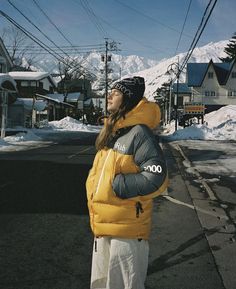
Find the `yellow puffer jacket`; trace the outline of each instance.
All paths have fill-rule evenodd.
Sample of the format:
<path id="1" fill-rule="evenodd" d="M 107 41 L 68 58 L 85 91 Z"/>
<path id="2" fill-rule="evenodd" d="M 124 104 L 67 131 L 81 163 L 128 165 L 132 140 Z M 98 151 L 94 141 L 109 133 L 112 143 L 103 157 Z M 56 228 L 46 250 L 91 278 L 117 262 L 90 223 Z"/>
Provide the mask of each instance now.
<path id="1" fill-rule="evenodd" d="M 143 98 L 135 108 L 127 114 L 125 118 L 118 121 L 115 128 L 116 136 L 109 146 L 105 149 L 100 150 L 96 155 L 86 183 L 91 228 L 95 236 L 108 236 L 128 238 L 132 239 L 137 238 L 148 239 L 150 232 L 152 207 L 153 203 L 152 199 L 160 194 L 166 189 L 168 181 L 166 163 L 161 149 L 151 130 L 157 127 L 160 121 L 160 111 L 158 106 L 154 103 L 150 102 Z"/>

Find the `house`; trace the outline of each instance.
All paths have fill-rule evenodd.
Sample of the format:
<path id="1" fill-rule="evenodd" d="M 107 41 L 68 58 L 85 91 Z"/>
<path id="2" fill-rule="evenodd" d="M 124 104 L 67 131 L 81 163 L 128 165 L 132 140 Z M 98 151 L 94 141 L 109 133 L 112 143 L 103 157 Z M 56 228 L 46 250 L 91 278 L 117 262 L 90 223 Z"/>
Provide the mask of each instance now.
<path id="1" fill-rule="evenodd" d="M 187 65 L 186 84 L 191 88 L 192 94 L 192 101 L 196 102 L 200 102 L 204 104 L 206 108 L 206 113 L 217 109 L 223 106 L 232 104 L 236 106 L 236 61 L 228 63 L 214 63 L 212 60 L 208 63 L 188 63 Z"/>
<path id="2" fill-rule="evenodd" d="M 10 107 L 12 103 L 14 103 L 17 97 L 16 96 L 17 91 L 16 87 L 16 83 L 14 81 L 8 74 L 4 73 L 0 73 L 0 120 L 1 134 L 1 138 L 5 138 L 5 130 L 8 125 L 9 117 L 10 117 L 8 108 Z"/>
<path id="3" fill-rule="evenodd" d="M 16 81 L 19 94 L 24 98 L 32 98 L 34 97 L 36 93 L 43 95 L 45 95 L 48 93 L 52 93 L 55 91 L 56 87 L 56 83 L 50 73 L 46 72 L 42 72 L 22 71 L 12 71 L 8 74 Z"/>
<path id="4" fill-rule="evenodd" d="M 40 121 L 48 118 L 48 108 L 46 100 L 40 100 L 36 99 L 36 94 L 45 95 L 48 93 L 53 93 L 56 88 L 56 84 L 52 76 L 47 72 L 18 71 L 12 71 L 8 74 L 15 80 L 19 94 L 18 100 L 14 103 L 10 109 L 12 117 L 9 126 L 12 127 L 16 126 L 31 127 L 38 126 Z M 18 117 L 15 116 L 18 115 Z"/>
<path id="5" fill-rule="evenodd" d="M 70 92 L 80 92 L 84 94 L 86 98 L 86 96 L 91 96 L 92 93 L 91 82 L 90 80 L 84 78 L 72 79 L 68 79 L 62 78 L 58 83 L 58 92 L 64 93 L 65 92 L 69 93 Z"/>
<path id="6" fill-rule="evenodd" d="M 37 98 L 42 99 L 43 99 L 47 102 L 48 116 L 48 120 L 50 121 L 59 120 L 69 115 L 69 110 L 76 108 L 72 105 L 68 103 L 65 102 L 65 95 L 63 94 L 55 93 L 53 94 L 42 95 L 36 94 Z"/>
<path id="7" fill-rule="evenodd" d="M 177 83 L 174 83 L 172 87 L 172 91 L 174 95 L 177 95 L 177 92 L 178 94 L 178 107 L 181 108 L 179 107 L 183 108 L 183 105 L 186 103 L 191 101 L 192 93 L 191 88 L 186 84 L 188 83 L 179 83 L 178 86 L 178 92 L 177 91 Z M 171 104 L 172 102 L 172 106 L 174 105 L 174 101 L 172 97 Z"/>
<path id="8" fill-rule="evenodd" d="M 1 138 L 5 137 L 5 130 L 8 125 L 9 115 L 9 106 L 11 106 L 15 101 L 17 97 L 16 94 L 17 92 L 16 83 L 12 77 L 8 74 L 9 71 L 13 66 L 10 56 L 1 38 L 0 39 L 0 120 L 1 134 Z"/>

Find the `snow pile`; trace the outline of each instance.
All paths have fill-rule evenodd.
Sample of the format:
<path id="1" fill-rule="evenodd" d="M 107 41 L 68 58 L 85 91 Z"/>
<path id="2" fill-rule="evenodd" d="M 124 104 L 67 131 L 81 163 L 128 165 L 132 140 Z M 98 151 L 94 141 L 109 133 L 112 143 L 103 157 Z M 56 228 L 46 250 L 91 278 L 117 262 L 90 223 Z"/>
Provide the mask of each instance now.
<path id="1" fill-rule="evenodd" d="M 174 122 L 173 120 L 171 124 L 166 126 L 164 130 L 163 136 L 170 140 L 196 139 L 201 140 L 236 140 L 236 105 L 229 105 L 224 107 L 223 107 L 218 110 L 205 115 L 205 123 L 202 125 L 195 124 L 192 126 L 184 128 L 184 129 L 180 127 L 176 132 Z"/>
<path id="2" fill-rule="evenodd" d="M 236 121 L 236 105 L 229 105 L 224 107 L 223 107 L 218 110 L 205 115 L 205 122 L 206 122 L 208 127 L 210 128 L 214 128 L 213 127 L 225 124 L 226 122 L 235 121 Z"/>
<path id="3" fill-rule="evenodd" d="M 7 152 L 12 152 L 16 151 L 27 150 L 31 148 L 35 148 L 47 144 L 43 140 L 32 131 L 29 129 L 25 132 L 20 132 L 15 135 L 9 136 L 8 136 L 3 139 L 0 138 L 0 151 Z"/>
<path id="4" fill-rule="evenodd" d="M 84 131 L 93 132 L 97 132 L 101 129 L 94 126 L 92 126 L 86 125 L 77 120 L 74 119 L 68 116 L 58 121 L 53 121 L 49 122 L 49 128 L 56 130 L 76 131 Z"/>
<path id="5" fill-rule="evenodd" d="M 6 141 L 0 138 L 0 147 L 7 146 L 8 144 Z"/>
<path id="6" fill-rule="evenodd" d="M 38 136 L 36 135 L 31 131 L 27 131 L 29 132 L 25 132 L 17 133 L 17 134 L 13 136 L 9 136 L 4 138 L 4 141 L 10 143 L 18 142 L 35 141 L 39 141 L 43 140 Z"/>

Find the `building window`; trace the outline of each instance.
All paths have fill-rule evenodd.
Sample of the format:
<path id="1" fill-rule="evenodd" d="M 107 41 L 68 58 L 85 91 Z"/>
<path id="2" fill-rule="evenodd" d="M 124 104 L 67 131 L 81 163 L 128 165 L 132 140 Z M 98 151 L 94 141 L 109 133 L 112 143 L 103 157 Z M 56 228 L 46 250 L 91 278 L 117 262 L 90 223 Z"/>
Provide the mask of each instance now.
<path id="1" fill-rule="evenodd" d="M 236 90 L 230 91 L 232 90 L 228 91 L 228 97 L 231 98 L 236 98 Z"/>
<path id="2" fill-rule="evenodd" d="M 36 81 L 30 81 L 30 86 L 32 87 L 36 87 Z"/>
<path id="3" fill-rule="evenodd" d="M 43 89 L 43 83 L 41 82 L 39 82 L 39 88 L 42 89 Z"/>
<path id="4" fill-rule="evenodd" d="M 21 87 L 28 87 L 29 86 L 29 82 L 27 81 L 21 81 Z"/>
<path id="5" fill-rule="evenodd" d="M 208 72 L 208 79 L 213 79 L 213 72 Z"/>
<path id="6" fill-rule="evenodd" d="M 233 77 L 231 78 L 236 78 L 236 71 L 233 71 L 231 75 Z"/>
<path id="7" fill-rule="evenodd" d="M 216 96 L 216 92 L 214 91 L 205 91 L 205 96 L 217 97 Z"/>

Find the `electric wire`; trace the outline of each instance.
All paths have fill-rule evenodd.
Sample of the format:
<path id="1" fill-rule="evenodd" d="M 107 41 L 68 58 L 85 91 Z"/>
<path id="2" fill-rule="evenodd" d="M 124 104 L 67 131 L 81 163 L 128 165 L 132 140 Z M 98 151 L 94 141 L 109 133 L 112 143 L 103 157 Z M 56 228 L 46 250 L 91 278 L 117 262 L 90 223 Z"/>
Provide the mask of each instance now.
<path id="1" fill-rule="evenodd" d="M 189 48 L 187 53 L 182 62 L 182 64 L 176 63 L 175 62 L 177 70 L 175 74 L 175 77 L 170 81 L 173 83 L 174 83 L 176 79 L 180 77 L 181 74 L 185 68 L 186 65 L 193 52 L 193 51 L 197 44 L 205 28 L 214 9 L 217 2 L 217 0 L 214 0 L 214 3 L 212 4 L 213 0 L 209 0 L 209 1 L 205 9 L 200 23 Z M 153 78 L 151 82 L 154 82 L 152 81 L 156 79 L 154 78 Z M 210 8 L 210 11 L 208 11 L 209 9 Z"/>
<path id="2" fill-rule="evenodd" d="M 178 33 L 179 35 L 180 31 L 160 21 L 159 20 L 152 17 L 151 16 L 144 13 L 138 10 L 138 9 L 131 6 L 126 3 L 122 3 L 124 2 L 117 0 L 113 0 L 119 3 L 125 7 L 137 13 L 138 14 L 139 14 L 148 19 L 168 29 Z M 191 38 L 191 36 L 186 34 L 183 34 L 187 37 Z"/>
<path id="3" fill-rule="evenodd" d="M 65 35 L 58 27 L 51 19 L 42 8 L 38 3 L 36 0 L 33 0 L 34 3 L 41 12 L 48 20 L 60 34 L 72 47 L 73 45 L 72 43 Z"/>
<path id="4" fill-rule="evenodd" d="M 22 26 L 13 19 L 3 11 L 1 10 L 0 9 L 0 14 L 21 31 L 32 40 L 39 45 L 42 49 L 46 50 L 46 51 L 60 62 L 61 62 L 71 68 L 75 68 L 75 66 L 70 63 L 66 63 L 65 59 L 61 57 L 61 55 L 54 51 L 48 46 L 40 40 L 30 32 L 28 31 Z M 85 76 L 90 76 L 94 78 L 96 78 L 96 75 L 83 67 L 79 67 L 83 70 L 79 72 Z M 76 67 L 79 65 L 77 62 Z"/>
<path id="5" fill-rule="evenodd" d="M 88 16 L 90 20 L 95 26 L 103 38 L 106 38 L 108 35 L 101 24 L 99 19 L 89 4 L 87 0 L 80 0 L 80 2 L 83 8 Z"/>
<path id="6" fill-rule="evenodd" d="M 186 14 L 182 28 L 180 34 L 177 45 L 177 47 L 176 47 L 174 55 L 176 55 L 178 50 L 179 46 L 183 33 L 186 23 L 190 9 L 192 1 L 193 0 L 190 0 L 188 6 Z"/>
<path id="7" fill-rule="evenodd" d="M 69 54 L 61 48 L 52 40 L 37 26 L 18 8 L 9 0 L 7 0 L 9 4 L 19 12 L 25 19 L 39 31 L 42 35 L 54 45 L 73 62 L 74 62 L 73 58 L 72 60 Z M 83 68 L 80 63 L 76 63 L 76 67 L 81 68 Z M 96 70 L 99 71 L 96 67 L 92 67 Z M 83 59 L 82 62 L 86 61 L 86 59 Z"/>
<path id="8" fill-rule="evenodd" d="M 210 0 L 204 12 L 204 14 L 202 18 L 202 20 L 197 31 L 188 51 L 187 54 L 184 59 L 180 67 L 180 73 L 184 68 L 192 54 L 194 49 L 196 46 L 206 26 L 213 11 L 218 0 L 214 0 L 214 3 L 212 5 L 207 15 L 207 12 L 210 6 L 213 1 L 213 0 Z M 205 20 L 204 22 L 204 18 L 206 18 Z M 200 27 L 201 25 L 202 27 L 202 28 Z M 200 35 L 197 35 L 198 34 Z"/>
<path id="9" fill-rule="evenodd" d="M 63 53 L 68 57 L 70 56 L 64 52 L 63 49 L 62 49 L 58 46 L 57 45 L 54 41 L 49 38 L 43 31 L 28 18 L 24 13 L 11 2 L 11 0 L 7 0 L 9 4 L 21 14 L 26 20 L 40 32 L 44 37 L 54 45 Z"/>

